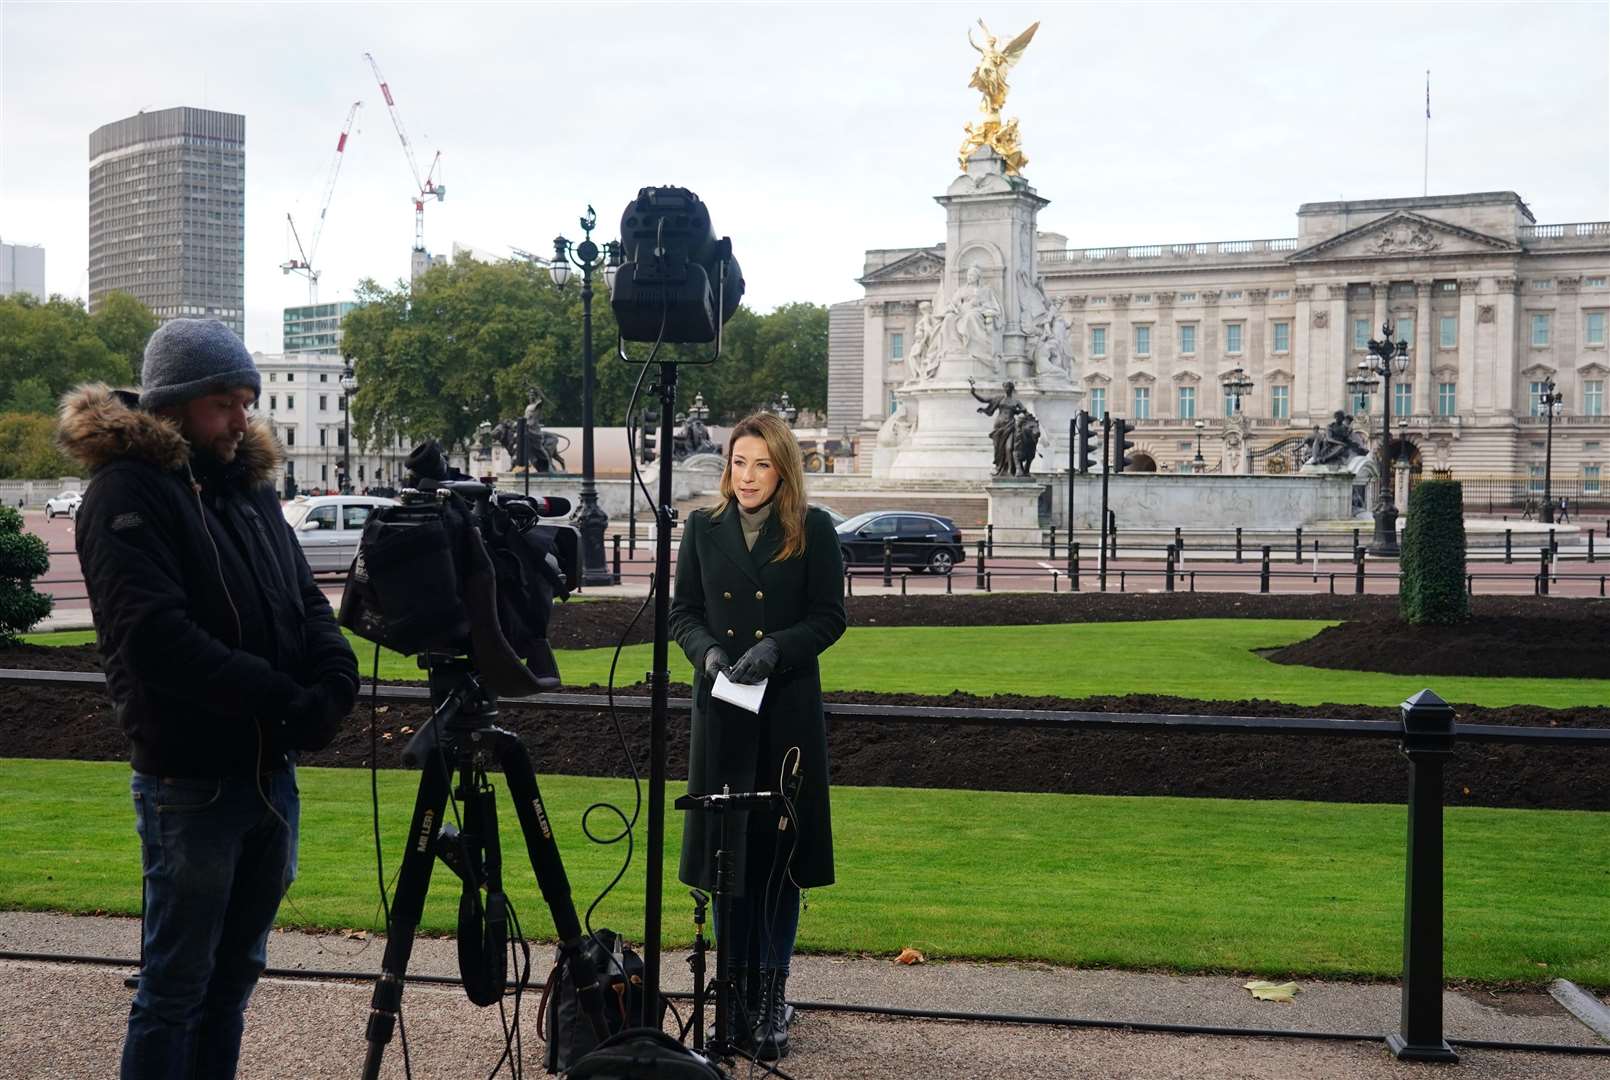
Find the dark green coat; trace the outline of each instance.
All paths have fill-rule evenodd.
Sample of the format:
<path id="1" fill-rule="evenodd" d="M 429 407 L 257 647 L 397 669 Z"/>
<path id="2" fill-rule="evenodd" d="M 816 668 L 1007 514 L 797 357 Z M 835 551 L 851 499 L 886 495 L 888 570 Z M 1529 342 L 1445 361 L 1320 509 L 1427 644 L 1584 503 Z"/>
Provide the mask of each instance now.
<path id="1" fill-rule="evenodd" d="M 765 522 L 752 551 L 746 549 L 736 502 L 718 517 L 703 509 L 689 515 L 678 551 L 669 628 L 695 668 L 689 775 L 690 794 L 777 789 L 779 770 L 789 747 L 800 747 L 802 780 L 796 806 L 801 822 L 792 871 L 795 882 L 805 888 L 829 885 L 834 880 L 827 752 L 818 656 L 841 636 L 846 626 L 842 557 L 832 521 L 821 509 L 807 510 L 805 553 L 785 561 L 774 561 L 783 533 L 775 512 Z M 707 649 L 719 645 L 734 662 L 761 637 L 772 637 L 782 654 L 758 716 L 714 698 L 702 665 Z M 690 810 L 685 818 L 680 876 L 685 883 L 707 890 L 713 889 L 713 858 L 719 838 L 716 816 Z M 743 882 L 744 873 L 740 856 L 736 880 Z"/>

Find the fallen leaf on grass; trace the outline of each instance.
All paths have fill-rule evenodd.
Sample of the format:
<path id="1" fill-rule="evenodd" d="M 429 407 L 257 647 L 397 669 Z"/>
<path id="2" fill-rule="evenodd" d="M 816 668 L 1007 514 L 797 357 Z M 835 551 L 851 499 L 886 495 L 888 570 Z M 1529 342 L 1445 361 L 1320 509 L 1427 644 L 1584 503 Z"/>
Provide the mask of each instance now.
<path id="1" fill-rule="evenodd" d="M 923 964 L 927 958 L 921 952 L 913 948 L 908 947 L 903 949 L 899 955 L 895 958 L 894 962 L 907 965 Z"/>
<path id="2" fill-rule="evenodd" d="M 369 936 L 369 931 L 362 929 L 354 929 L 344 931 L 343 935 L 346 939 L 353 940 L 367 940 Z"/>
<path id="3" fill-rule="evenodd" d="M 1292 982 L 1277 984 L 1271 982 L 1254 980 L 1243 985 L 1251 993 L 1255 999 L 1283 1003 L 1292 1003 L 1295 995 L 1300 989 L 1296 983 Z"/>

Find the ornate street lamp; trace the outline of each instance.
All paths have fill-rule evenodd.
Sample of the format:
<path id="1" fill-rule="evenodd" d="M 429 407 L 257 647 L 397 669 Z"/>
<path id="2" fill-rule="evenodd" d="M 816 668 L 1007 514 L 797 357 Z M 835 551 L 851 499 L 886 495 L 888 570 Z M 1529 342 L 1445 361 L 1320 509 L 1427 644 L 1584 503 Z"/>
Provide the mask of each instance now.
<path id="1" fill-rule="evenodd" d="M 1382 440 L 1378 465 L 1378 495 L 1374 506 L 1375 530 L 1368 552 L 1380 556 L 1397 556 L 1400 552 L 1395 528 L 1399 512 L 1394 502 L 1390 472 L 1392 428 L 1392 376 L 1405 374 L 1409 365 L 1409 346 L 1406 340 L 1393 341 L 1394 325 L 1389 319 L 1382 327 L 1382 339 L 1368 341 L 1368 354 L 1358 362 L 1359 376 L 1348 384 L 1362 387 L 1373 382 L 1374 375 L 1382 379 L 1383 419 Z"/>
<path id="2" fill-rule="evenodd" d="M 1242 409 L 1242 400 L 1244 396 L 1249 396 L 1255 384 L 1242 368 L 1237 367 L 1225 373 L 1221 378 L 1221 386 L 1226 399 L 1233 401 L 1233 414 L 1239 414 Z"/>
<path id="3" fill-rule="evenodd" d="M 1194 459 L 1195 471 L 1200 472 L 1205 462 L 1201 451 L 1204 431 L 1206 425 L 1204 420 L 1199 419 L 1194 422 L 1194 427 L 1196 431 L 1196 451 Z"/>
<path id="4" fill-rule="evenodd" d="M 591 307 L 593 294 L 592 279 L 595 271 L 603 269 L 607 288 L 612 289 L 616 270 L 621 261 L 618 242 L 610 241 L 601 248 L 591 240 L 590 234 L 596 224 L 596 211 L 589 205 L 585 216 L 579 220 L 585 239 L 578 245 L 560 235 L 554 242 L 554 257 L 548 268 L 554 285 L 563 288 L 569 278 L 572 263 L 582 272 L 583 342 L 583 477 L 575 520 L 582 537 L 582 584 L 588 586 L 613 584 L 613 575 L 605 564 L 604 535 L 609 517 L 598 505 L 594 471 L 594 393 L 595 377 Z"/>
<path id="5" fill-rule="evenodd" d="M 1552 499 L 1551 483 L 1552 461 L 1552 433 L 1554 418 L 1563 412 L 1563 395 L 1557 388 L 1552 377 L 1547 377 L 1538 396 L 1538 405 L 1546 417 L 1547 430 L 1545 455 L 1544 494 L 1541 520 L 1545 523 L 1553 523 L 1555 519 L 1555 509 Z"/>
<path id="6" fill-rule="evenodd" d="M 707 423 L 710 411 L 702 395 L 702 391 L 695 394 L 695 398 L 687 414 L 689 419 L 695 419 Z"/>
<path id="7" fill-rule="evenodd" d="M 799 409 L 793 405 L 787 391 L 783 391 L 778 399 L 774 400 L 766 410 L 784 419 L 787 424 L 792 427 L 799 413 Z"/>
<path id="8" fill-rule="evenodd" d="M 343 391 L 342 405 L 344 432 L 343 438 L 342 473 L 341 482 L 338 486 L 343 493 L 348 493 L 352 490 L 350 460 L 351 446 L 350 423 L 351 399 L 358 387 L 358 382 L 350 355 L 346 360 L 339 384 Z"/>

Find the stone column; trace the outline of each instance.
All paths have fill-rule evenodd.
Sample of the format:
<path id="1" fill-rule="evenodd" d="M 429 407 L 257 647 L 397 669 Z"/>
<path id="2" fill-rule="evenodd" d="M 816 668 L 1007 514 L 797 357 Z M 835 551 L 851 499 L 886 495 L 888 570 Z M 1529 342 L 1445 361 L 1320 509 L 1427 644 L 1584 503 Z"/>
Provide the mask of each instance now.
<path id="1" fill-rule="evenodd" d="M 1492 407 L 1491 386 L 1483 386 L 1477 356 L 1478 296 L 1479 278 L 1462 276 L 1458 281 L 1460 311 L 1458 350 L 1459 375 L 1456 397 L 1459 412 L 1466 416 L 1489 413 Z"/>
<path id="2" fill-rule="evenodd" d="M 1492 410 L 1500 415 L 1513 416 L 1516 412 L 1516 386 L 1520 370 L 1530 365 L 1530 360 L 1515 362 L 1529 356 L 1529 327 L 1517 324 L 1521 317 L 1517 295 L 1518 280 L 1510 275 L 1493 278 L 1496 294 L 1492 298 L 1495 308 L 1493 321 L 1483 325 L 1488 332 L 1477 342 L 1485 379 L 1491 385 L 1493 394 Z M 1511 351 L 1519 348 L 1515 361 L 1511 359 Z M 1523 343 L 1520 335 L 1522 330 L 1528 335 Z M 1529 412 L 1529 408 L 1522 408 L 1521 413 Z"/>
<path id="3" fill-rule="evenodd" d="M 1324 338 L 1324 328 L 1313 329 L 1313 321 L 1317 312 L 1323 310 L 1323 304 L 1315 305 L 1313 301 L 1314 286 L 1310 284 L 1296 284 L 1293 289 L 1295 308 L 1292 337 L 1293 377 L 1290 406 L 1293 423 L 1310 419 L 1316 415 L 1316 407 L 1311 398 L 1314 378 L 1311 373 L 1318 370 L 1323 363 L 1319 347 Z"/>
<path id="4" fill-rule="evenodd" d="M 1380 331 L 1380 327 L 1389 315 L 1390 281 L 1377 281 L 1372 283 L 1374 311 L 1369 337 L 1373 340 Z"/>
<path id="5" fill-rule="evenodd" d="M 1430 279 L 1416 279 L 1415 284 L 1417 301 L 1416 328 L 1412 366 L 1414 376 L 1413 410 L 1416 415 L 1429 415 L 1433 412 L 1434 392 L 1432 367 L 1434 355 L 1434 338 L 1432 328 L 1431 300 L 1433 283 Z"/>

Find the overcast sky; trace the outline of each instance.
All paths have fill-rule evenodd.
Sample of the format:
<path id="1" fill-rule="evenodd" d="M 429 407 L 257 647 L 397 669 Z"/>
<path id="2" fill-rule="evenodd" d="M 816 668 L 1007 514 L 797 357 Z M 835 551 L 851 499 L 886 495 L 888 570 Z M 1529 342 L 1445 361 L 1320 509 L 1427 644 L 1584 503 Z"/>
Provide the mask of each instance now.
<path id="1" fill-rule="evenodd" d="M 282 306 L 306 301 L 306 281 L 277 269 L 289 254 L 285 212 L 311 222 L 342 121 L 352 100 L 363 101 L 320 247 L 321 299 L 349 298 L 359 278 L 405 278 L 413 235 L 412 178 L 363 52 L 376 55 L 424 166 L 440 149 L 448 199 L 426 208 L 426 246 L 438 253 L 458 243 L 505 255 L 510 244 L 543 253 L 559 231 L 580 240 L 576 220 L 589 201 L 599 209 L 599 239 L 614 237 L 622 206 L 645 183 L 689 186 L 709 203 L 718 231 L 732 235 L 757 310 L 796 300 L 829 303 L 856 297 L 865 248 L 927 245 L 943 239 L 944 213 L 932 200 L 954 178 L 962 125 L 976 116 L 967 29 L 980 14 L 1004 41 L 1038 18 L 1043 25 L 1012 77 L 1006 115 L 1020 117 L 1030 182 L 1051 202 L 1039 221 L 1077 246 L 1295 236 L 1300 202 L 1421 195 L 1426 69 L 1431 69 L 1430 192 L 1517 190 L 1541 223 L 1610 220 L 1610 5 L 1597 3 L 1443 4 L 692 4 L 46 4 L 3 0 L 0 20 L 0 238 L 46 245 L 49 290 L 87 296 L 87 140 L 92 129 L 135 112 L 192 104 L 247 116 L 246 340 L 253 349 L 278 350 Z"/>

